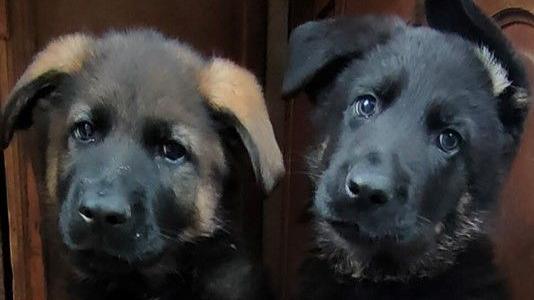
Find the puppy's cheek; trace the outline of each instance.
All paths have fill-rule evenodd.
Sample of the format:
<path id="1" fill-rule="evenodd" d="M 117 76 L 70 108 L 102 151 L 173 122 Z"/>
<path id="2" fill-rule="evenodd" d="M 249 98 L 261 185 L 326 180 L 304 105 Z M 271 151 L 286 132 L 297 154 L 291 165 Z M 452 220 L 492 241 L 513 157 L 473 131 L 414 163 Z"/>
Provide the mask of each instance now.
<path id="1" fill-rule="evenodd" d="M 191 226 L 182 232 L 180 238 L 184 240 L 193 240 L 199 237 L 207 237 L 212 235 L 216 230 L 222 226 L 219 219 L 217 217 L 219 193 L 219 189 L 213 182 L 209 181 L 199 185 L 197 190 L 194 216 Z"/>
<path id="2" fill-rule="evenodd" d="M 63 240 L 64 244 L 73 249 L 79 246 L 82 242 L 84 238 L 83 230 L 81 224 L 75 220 L 76 216 L 73 213 L 73 207 L 69 201 L 65 201 L 61 206 L 59 213 L 59 218 L 58 222 L 59 230 Z"/>
<path id="3" fill-rule="evenodd" d="M 315 194 L 314 203 L 316 207 L 320 211 L 328 214 L 333 203 L 333 202 L 341 200 L 346 197 L 344 188 L 346 177 L 346 171 L 348 168 L 345 163 L 341 166 L 333 165 L 329 166 L 326 170 L 321 176 L 321 178 L 318 183 Z"/>
<path id="4" fill-rule="evenodd" d="M 200 186 L 197 193 L 197 206 L 199 226 L 203 232 L 209 233 L 211 234 L 218 226 L 217 222 L 216 217 L 219 195 L 218 189 L 213 182 L 206 182 Z"/>
<path id="5" fill-rule="evenodd" d="M 166 240 L 162 239 L 160 235 L 155 234 L 155 230 L 153 234 L 149 234 L 146 238 L 142 238 L 135 241 L 135 248 L 139 249 L 136 253 L 141 253 L 141 255 L 149 258 L 155 256 L 157 256 L 164 251 L 167 246 Z"/>
<path id="6" fill-rule="evenodd" d="M 222 183 L 227 172 L 226 160 L 222 146 L 216 135 L 201 140 L 204 142 L 204 147 L 197 143 L 195 146 L 197 153 L 197 157 L 200 157 L 197 168 L 197 172 L 198 176 L 192 198 L 194 201 L 194 211 L 191 226 L 183 232 L 180 238 L 186 240 L 193 240 L 199 237 L 209 237 L 223 225 L 222 221 L 219 217 L 219 201 L 222 195 Z"/>
<path id="7" fill-rule="evenodd" d="M 313 206 L 314 212 L 317 216 L 325 218 L 331 214 L 330 209 L 332 199 L 327 191 L 328 190 L 327 185 L 323 180 L 318 186 L 315 193 L 313 202 Z"/>
<path id="8" fill-rule="evenodd" d="M 50 129 L 48 135 L 48 143 L 46 151 L 45 166 L 46 164 L 45 174 L 47 198 L 46 200 L 48 205 L 53 205 L 57 203 L 58 194 L 60 186 L 60 177 L 64 177 L 66 176 L 61 176 L 64 168 L 65 161 L 65 157 L 67 154 L 67 150 L 64 146 L 66 143 L 65 136 L 68 136 L 65 132 L 64 118 L 59 116 L 61 114 L 53 114 L 49 125 Z"/>

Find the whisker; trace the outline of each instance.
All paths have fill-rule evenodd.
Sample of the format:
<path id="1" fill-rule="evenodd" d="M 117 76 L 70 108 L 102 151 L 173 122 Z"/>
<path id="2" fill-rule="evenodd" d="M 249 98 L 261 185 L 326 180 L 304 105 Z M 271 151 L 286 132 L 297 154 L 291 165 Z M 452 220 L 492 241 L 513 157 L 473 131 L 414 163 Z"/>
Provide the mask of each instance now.
<path id="1" fill-rule="evenodd" d="M 425 222 L 425 223 L 432 224 L 432 221 L 429 219 L 420 215 L 417 215 L 417 218 Z"/>

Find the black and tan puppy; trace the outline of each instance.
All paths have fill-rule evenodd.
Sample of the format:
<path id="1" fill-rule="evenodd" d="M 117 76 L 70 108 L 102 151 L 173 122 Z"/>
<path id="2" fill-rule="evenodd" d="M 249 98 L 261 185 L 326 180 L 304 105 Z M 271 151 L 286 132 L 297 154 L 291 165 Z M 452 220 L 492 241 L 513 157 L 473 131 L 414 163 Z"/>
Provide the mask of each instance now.
<path id="1" fill-rule="evenodd" d="M 66 36 L 54 41 L 38 55 L 17 83 L 7 102 L 2 119 L 2 141 L 4 148 L 8 145 L 15 131 L 33 126 L 41 135 L 42 150 L 37 150 L 45 171 L 41 178 L 45 186 L 44 200 L 58 205 L 57 219 L 58 231 L 76 275 L 68 280 L 76 284 L 73 290 L 78 298 L 87 299 L 262 299 L 267 297 L 259 270 L 247 258 L 228 232 L 220 204 L 226 196 L 225 183 L 232 165 L 222 132 L 234 131 L 246 147 L 254 170 L 265 191 L 270 191 L 284 171 L 280 150 L 275 140 L 260 87 L 251 73 L 228 61 L 221 59 L 206 60 L 187 46 L 151 31 L 134 31 L 125 33 L 111 33 L 101 38 L 78 34 Z"/>
<path id="2" fill-rule="evenodd" d="M 412 28 L 395 17 L 365 17 L 343 18 L 307 23 L 295 29 L 290 38 L 290 61 L 284 84 L 285 93 L 289 95 L 304 89 L 313 96 L 317 104 L 314 121 L 318 131 L 316 150 L 310 157 L 317 180 L 313 208 L 319 253 L 302 267 L 301 299 L 502 299 L 506 294 L 503 281 L 492 262 L 492 252 L 487 233 L 487 221 L 495 207 L 503 177 L 508 169 L 519 141 L 527 109 L 527 80 L 521 64 L 501 31 L 469 0 L 425 1 L 429 27 Z"/>

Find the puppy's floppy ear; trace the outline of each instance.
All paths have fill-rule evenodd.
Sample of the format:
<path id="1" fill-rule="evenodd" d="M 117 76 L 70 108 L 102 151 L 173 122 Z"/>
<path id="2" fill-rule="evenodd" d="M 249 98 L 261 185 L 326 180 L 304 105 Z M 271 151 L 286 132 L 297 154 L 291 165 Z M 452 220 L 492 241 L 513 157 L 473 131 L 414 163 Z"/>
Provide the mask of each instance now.
<path id="1" fill-rule="evenodd" d="M 34 60 L 26 70 L 16 84 L 7 100 L 5 108 L 2 115 L 0 131 L 1 131 L 1 143 L 3 149 L 9 145 L 15 130 L 29 128 L 32 124 L 32 114 L 39 101 L 50 99 L 59 84 L 70 74 L 80 69 L 83 63 L 91 51 L 91 45 L 93 41 L 90 37 L 80 34 L 75 34 L 62 37 L 52 42 L 41 52 L 36 56 Z"/>
<path id="2" fill-rule="evenodd" d="M 270 192 L 284 172 L 282 155 L 275 138 L 261 89 L 253 74 L 246 70 L 227 60 L 215 58 L 210 61 L 200 73 L 200 90 L 210 106 L 216 111 L 225 115 L 232 121 L 248 152 L 257 178 L 261 181 L 265 191 Z"/>
<path id="3" fill-rule="evenodd" d="M 306 87 L 313 79 L 330 66 L 348 57 L 359 56 L 379 44 L 385 43 L 392 35 L 405 28 L 405 24 L 399 19 L 395 17 L 364 16 L 356 18 L 346 17 L 308 22 L 294 29 L 289 40 L 289 60 L 284 79 L 282 92 L 286 96 L 293 94 Z"/>
<path id="4" fill-rule="evenodd" d="M 529 84 L 525 69 L 510 43 L 496 23 L 488 17 L 470 0 L 426 0 L 425 6 L 428 23 L 431 27 L 441 31 L 455 33 L 477 45 L 475 52 L 486 68 L 492 81 L 494 95 L 501 99 L 500 108 L 501 120 L 517 141 L 522 130 L 523 121 L 526 117 L 528 106 L 528 94 Z"/>

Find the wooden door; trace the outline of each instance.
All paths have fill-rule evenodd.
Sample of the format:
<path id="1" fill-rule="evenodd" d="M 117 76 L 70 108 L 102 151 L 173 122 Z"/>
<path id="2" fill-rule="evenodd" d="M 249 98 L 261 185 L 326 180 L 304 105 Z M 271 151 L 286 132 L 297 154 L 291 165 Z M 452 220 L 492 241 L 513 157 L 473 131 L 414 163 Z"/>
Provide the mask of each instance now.
<path id="1" fill-rule="evenodd" d="M 0 89 L 2 102 L 16 80 L 22 73 L 34 54 L 52 39 L 60 35 L 77 31 L 82 31 L 99 34 L 110 29 L 123 30 L 134 27 L 149 27 L 161 31 L 167 35 L 189 43 L 207 56 L 215 55 L 229 58 L 250 69 L 263 81 L 265 60 L 267 0 L 248 1 L 242 0 L 156 0 L 152 1 L 134 0 L 0 0 Z M 41 224 L 42 216 L 48 212 L 38 196 L 38 185 L 35 180 L 34 171 L 29 159 L 31 151 L 43 151 L 43 149 L 32 149 L 29 133 L 18 134 L 4 154 L 8 198 L 9 224 L 11 262 L 13 279 L 10 283 L 15 300 L 46 299 L 61 300 L 67 297 L 60 296 L 63 285 L 53 271 L 58 267 L 54 260 L 56 253 L 49 251 L 49 238 L 41 235 L 44 227 L 56 224 Z M 243 232 L 256 255 L 261 255 L 262 235 L 262 195 L 258 194 L 251 170 L 246 170 L 248 183 L 241 192 L 246 201 L 242 201 L 236 208 Z M 269 108 L 275 115 L 278 108 L 269 104 Z"/>
<path id="2" fill-rule="evenodd" d="M 310 246 L 310 232 L 307 221 L 306 210 L 311 194 L 311 185 L 307 175 L 304 157 L 307 152 L 307 145 L 313 133 L 307 117 L 312 106 L 304 95 L 285 103 L 288 117 L 285 129 L 287 175 L 284 202 L 280 215 L 280 221 L 283 225 L 279 230 L 279 263 L 272 266 L 280 271 L 281 277 L 275 279 L 278 292 L 286 299 L 294 299 L 296 275 L 300 263 Z M 531 112 L 527 125 L 525 138 L 514 166 L 502 200 L 501 216 L 498 222 L 495 238 L 497 247 L 497 262 L 510 277 L 510 283 L 516 299 L 530 299 L 534 293 L 534 282 L 532 278 L 534 271 L 534 199 L 534 118 Z M 289 30 L 306 21 L 341 15 L 383 14 L 395 14 L 400 16 L 410 24 L 424 24 L 424 12 L 423 1 L 417 0 L 290 0 L 288 26 Z M 478 5 L 488 14 L 494 17 L 518 50 L 524 57 L 530 71 L 534 71 L 534 0 L 477 0 Z M 268 65 L 267 75 L 270 67 L 277 69 L 278 64 Z"/>
<path id="3" fill-rule="evenodd" d="M 5 284 L 6 276 L 6 271 L 4 267 L 4 262 L 8 258 L 4 252 L 4 249 L 7 249 L 8 244 L 6 242 L 5 236 L 7 232 L 7 222 L 3 222 L 7 219 L 7 212 L 5 188 L 5 180 L 3 171 L 0 175 L 0 238 L 0 300 L 6 300 L 6 288 Z M 0 158 L 0 170 L 3 170 L 3 154 Z"/>

